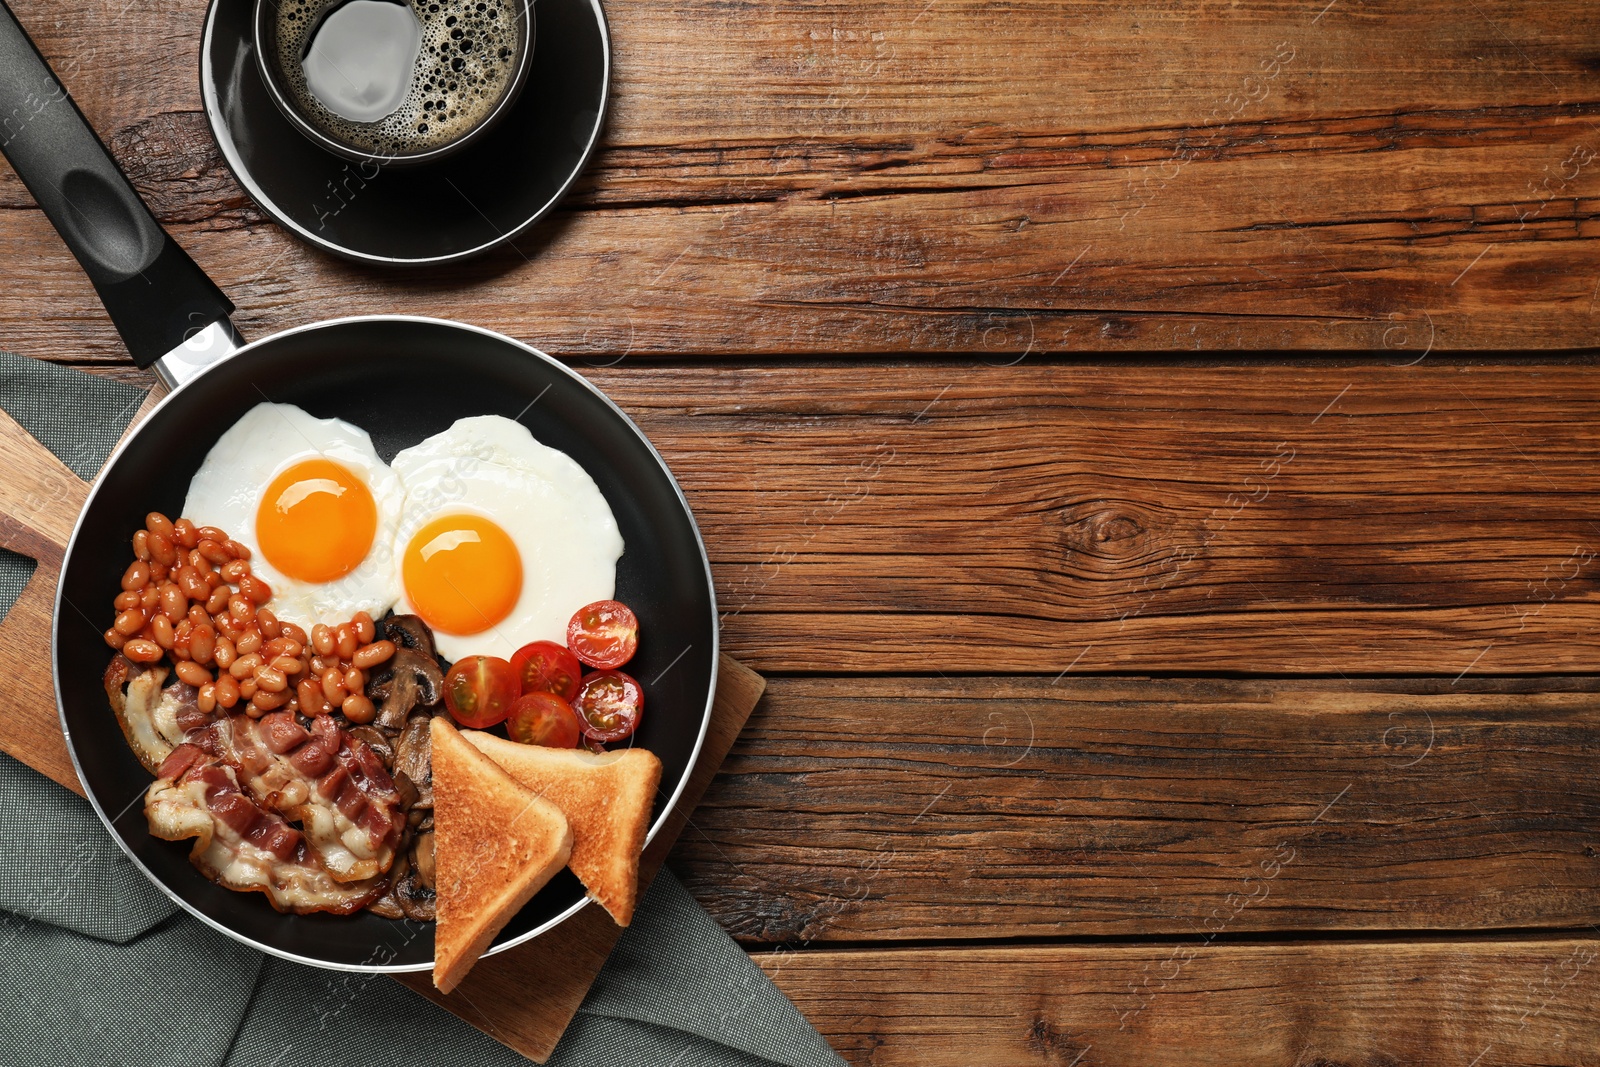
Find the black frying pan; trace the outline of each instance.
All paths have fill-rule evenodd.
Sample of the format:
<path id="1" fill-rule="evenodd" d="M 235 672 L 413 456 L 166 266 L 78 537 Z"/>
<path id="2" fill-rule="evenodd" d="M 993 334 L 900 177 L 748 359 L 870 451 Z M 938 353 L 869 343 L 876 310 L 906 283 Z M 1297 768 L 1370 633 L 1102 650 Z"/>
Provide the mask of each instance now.
<path id="1" fill-rule="evenodd" d="M 541 442 L 567 452 L 593 476 L 614 512 L 627 546 L 618 568 L 617 593 L 641 618 L 641 647 L 629 670 L 646 685 L 645 715 L 635 743 L 656 753 L 665 766 L 650 833 L 658 831 L 687 781 L 709 723 L 716 676 L 718 627 L 708 562 L 691 512 L 664 462 L 625 414 L 577 374 L 533 348 L 486 330 L 442 320 L 395 317 L 353 318 L 310 324 L 245 345 L 227 320 L 233 306 L 155 222 L 5 5 L 0 1 L 0 117 L 0 147 L 86 270 L 140 367 L 152 367 L 174 390 L 111 456 L 90 494 L 64 558 L 55 613 L 53 658 L 60 715 L 68 746 L 89 799 L 125 852 L 168 895 L 207 924 L 264 951 L 309 964 L 344 970 L 399 971 L 427 969 L 433 962 L 433 925 L 377 917 L 289 916 L 275 912 L 260 893 L 239 894 L 210 883 L 187 863 L 190 842 L 165 842 L 149 836 L 140 801 L 151 780 L 124 741 L 100 684 L 110 653 L 100 638 L 130 555 L 129 538 L 152 509 L 178 516 L 192 474 L 222 431 L 263 399 L 300 405 L 317 417 L 339 417 L 367 429 L 383 459 L 469 415 L 498 414 L 521 420 Z M 585 903 L 580 883 L 563 871 L 506 926 L 490 952 L 518 944 L 559 923 Z"/>

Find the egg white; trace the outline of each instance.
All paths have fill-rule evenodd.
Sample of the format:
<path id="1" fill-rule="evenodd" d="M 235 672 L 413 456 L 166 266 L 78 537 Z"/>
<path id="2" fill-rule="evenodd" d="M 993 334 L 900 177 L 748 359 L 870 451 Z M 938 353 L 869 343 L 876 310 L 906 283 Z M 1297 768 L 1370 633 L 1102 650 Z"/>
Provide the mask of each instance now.
<path id="1" fill-rule="evenodd" d="M 251 409 L 221 436 L 192 480 L 182 514 L 198 525 L 217 526 L 252 550 L 251 569 L 273 589 L 270 609 L 278 618 L 310 629 L 315 623 L 345 623 L 359 610 L 380 618 L 399 598 L 398 572 L 391 552 L 405 495 L 399 477 L 379 458 L 366 431 L 339 419 L 318 419 L 293 404 L 262 403 Z M 378 521 L 373 543 L 363 561 L 351 573 L 328 583 L 309 583 L 283 575 L 260 551 L 255 519 L 264 493 L 276 475 L 295 462 L 322 456 L 341 464 L 361 476 L 377 505 Z"/>
<path id="2" fill-rule="evenodd" d="M 405 488 L 405 502 L 393 550 L 402 611 L 412 610 L 398 575 L 406 546 L 423 525 L 442 515 L 473 513 L 493 520 L 510 536 L 522 559 L 523 583 L 519 599 L 507 617 L 489 630 L 468 636 L 434 632 L 440 654 L 452 660 L 476 654 L 507 658 L 524 644 L 538 639 L 565 643 L 567 622 L 580 607 L 614 596 L 616 564 L 625 547 L 614 516 L 597 484 L 577 462 L 561 451 L 543 445 L 521 424 L 498 415 L 457 420 L 449 429 L 397 454 L 392 466 Z"/>

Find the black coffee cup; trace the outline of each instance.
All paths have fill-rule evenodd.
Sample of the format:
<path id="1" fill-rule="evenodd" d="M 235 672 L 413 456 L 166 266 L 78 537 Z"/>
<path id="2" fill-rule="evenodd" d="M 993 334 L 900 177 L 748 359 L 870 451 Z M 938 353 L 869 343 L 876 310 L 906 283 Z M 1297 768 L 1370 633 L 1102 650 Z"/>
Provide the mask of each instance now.
<path id="1" fill-rule="evenodd" d="M 351 160 L 385 166 L 410 166 L 434 161 L 457 152 L 481 138 L 511 109 L 526 81 L 533 54 L 535 23 L 532 0 L 256 0 L 253 27 L 258 67 L 272 99 L 292 125 L 321 148 Z M 382 78 L 398 78 L 407 45 L 418 45 L 408 84 L 395 111 L 378 118 L 349 118 L 364 93 L 371 93 L 373 71 Z M 393 27 L 402 38 L 413 31 L 404 16 L 385 9 L 401 8 L 414 19 L 416 37 L 387 49 L 363 46 L 366 27 Z M 387 65 L 373 59 L 393 53 L 403 58 Z M 395 96 L 398 84 L 382 83 L 379 90 Z"/>

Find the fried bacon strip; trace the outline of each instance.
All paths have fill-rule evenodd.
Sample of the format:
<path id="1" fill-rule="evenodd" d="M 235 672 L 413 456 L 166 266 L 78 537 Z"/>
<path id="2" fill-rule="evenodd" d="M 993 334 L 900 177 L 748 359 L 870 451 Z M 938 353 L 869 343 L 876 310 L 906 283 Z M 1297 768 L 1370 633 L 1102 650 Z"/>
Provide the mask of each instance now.
<path id="1" fill-rule="evenodd" d="M 146 793 L 145 812 L 152 834 L 166 840 L 196 839 L 190 854 L 191 863 L 210 879 L 232 890 L 263 892 L 278 911 L 295 913 L 324 912 L 350 915 L 382 894 L 387 880 L 381 876 L 358 882 L 342 882 L 332 878 L 300 833 L 280 816 L 261 807 L 241 790 L 233 768 L 198 744 L 185 743 L 177 746 L 159 768 L 159 778 Z"/>
<path id="2" fill-rule="evenodd" d="M 330 717 L 316 717 L 309 731 L 300 725 L 293 714 L 279 711 L 255 720 L 236 715 L 217 725 L 218 752 L 238 773 L 240 783 L 267 808 L 303 825 L 307 842 L 331 877 L 344 882 L 365 881 L 390 870 L 404 826 L 403 800 L 382 761 L 366 743 L 341 730 Z"/>

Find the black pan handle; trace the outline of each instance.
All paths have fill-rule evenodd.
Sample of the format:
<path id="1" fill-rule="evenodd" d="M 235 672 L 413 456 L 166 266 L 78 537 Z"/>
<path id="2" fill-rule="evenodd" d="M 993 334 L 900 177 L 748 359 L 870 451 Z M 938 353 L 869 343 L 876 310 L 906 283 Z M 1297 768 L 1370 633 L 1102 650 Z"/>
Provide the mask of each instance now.
<path id="1" fill-rule="evenodd" d="M 4 1 L 0 0 L 0 149 L 85 270 L 138 366 L 147 367 L 211 324 L 225 320 L 234 306 L 155 220 Z"/>

